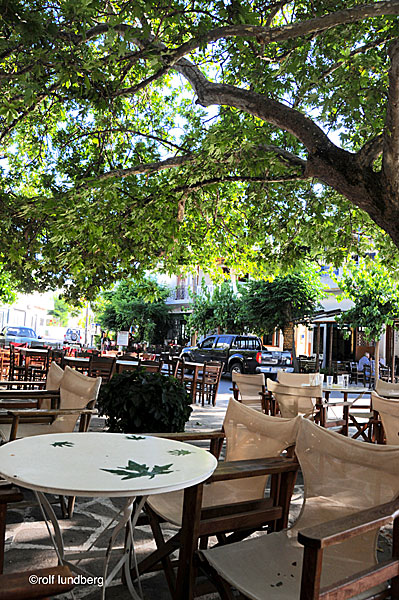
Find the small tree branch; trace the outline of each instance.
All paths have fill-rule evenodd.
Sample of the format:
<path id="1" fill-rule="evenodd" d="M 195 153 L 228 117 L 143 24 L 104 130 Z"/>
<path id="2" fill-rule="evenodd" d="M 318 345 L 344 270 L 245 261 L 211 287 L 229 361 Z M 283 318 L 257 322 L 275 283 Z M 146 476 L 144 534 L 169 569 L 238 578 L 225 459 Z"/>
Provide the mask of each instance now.
<path id="1" fill-rule="evenodd" d="M 191 53 L 202 45 L 231 37 L 256 37 L 261 43 L 267 43 L 287 40 L 322 32 L 340 25 L 354 23 L 362 19 L 388 15 L 399 15 L 399 0 L 386 0 L 341 10 L 318 17 L 273 28 L 246 24 L 242 25 L 232 25 L 213 29 L 200 36 L 185 43 L 175 50 L 169 52 L 167 62 L 170 66 L 175 63 L 181 58 Z"/>
<path id="2" fill-rule="evenodd" d="M 184 156 L 178 156 L 169 158 L 162 161 L 158 161 L 149 163 L 141 164 L 125 169 L 116 169 L 96 176 L 95 181 L 102 181 L 113 178 L 119 178 L 121 179 L 133 175 L 147 174 L 152 173 L 159 172 L 166 169 L 183 166 L 194 159 L 193 155 L 189 154 Z"/>

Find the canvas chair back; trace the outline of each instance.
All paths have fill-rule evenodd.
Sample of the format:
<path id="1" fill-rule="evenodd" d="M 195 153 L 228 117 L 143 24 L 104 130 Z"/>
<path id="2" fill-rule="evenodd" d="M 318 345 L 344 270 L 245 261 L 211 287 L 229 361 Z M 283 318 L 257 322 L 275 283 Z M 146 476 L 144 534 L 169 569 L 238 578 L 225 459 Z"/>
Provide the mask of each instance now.
<path id="1" fill-rule="evenodd" d="M 232 461 L 259 458 L 266 458 L 279 456 L 284 450 L 295 443 L 297 427 L 300 419 L 285 419 L 266 415 L 248 407 L 230 398 L 223 425 L 226 437 L 226 461 Z M 203 493 L 203 506 L 208 507 L 263 498 L 268 475 L 237 480 L 217 482 L 204 486 Z M 183 494 L 178 492 L 150 496 L 148 503 L 160 516 L 177 525 L 181 525 L 181 518 Z"/>
<path id="2" fill-rule="evenodd" d="M 277 382 L 283 385 L 290 386 L 295 386 L 297 387 L 303 384 L 311 384 L 314 379 L 315 374 L 307 373 L 293 373 L 285 371 L 279 371 L 277 374 Z"/>
<path id="3" fill-rule="evenodd" d="M 251 408 L 262 412 L 262 402 L 260 392 L 265 389 L 265 377 L 263 373 L 251 375 L 232 372 L 232 381 L 236 384 L 239 391 L 240 401 L 243 404 Z"/>
<path id="4" fill-rule="evenodd" d="M 63 378 L 64 374 L 64 370 L 60 366 L 54 362 L 52 362 L 47 373 L 45 390 L 55 391 L 60 389 L 61 382 Z M 51 409 L 51 400 L 46 398 L 41 401 L 40 408 L 45 409 Z"/>
<path id="5" fill-rule="evenodd" d="M 294 526 L 289 532 L 289 536 L 296 536 L 299 530 L 349 515 L 391 501 L 399 495 L 399 448 L 363 443 L 337 434 L 320 427 L 303 418 L 299 424 L 296 445 L 296 453 L 303 473 L 305 497 L 300 515 Z M 323 556 L 322 587 L 359 571 L 359 562 L 364 570 L 376 564 L 376 546 L 378 533 L 377 529 L 325 549 Z"/>
<path id="6" fill-rule="evenodd" d="M 384 430 L 387 444 L 396 446 L 399 445 L 399 400 L 383 398 L 374 392 L 371 392 L 372 408 L 379 413 Z"/>
<path id="7" fill-rule="evenodd" d="M 278 404 L 282 417 L 287 418 L 293 418 L 300 415 L 306 418 L 310 418 L 314 417 L 316 410 L 315 406 L 317 398 L 322 398 L 322 385 L 312 386 L 306 386 L 296 387 L 283 385 L 277 382 L 267 379 L 267 389 L 272 393 Z"/>
<path id="8" fill-rule="evenodd" d="M 78 409 L 93 408 L 97 399 L 101 383 L 101 378 L 93 378 L 86 376 L 67 366 L 66 367 L 60 383 L 60 409 Z M 37 423 L 20 423 L 18 427 L 17 437 L 25 437 L 36 435 L 58 433 L 67 433 L 73 431 L 80 414 L 73 414 L 71 415 L 63 415 L 57 416 L 53 422 L 49 424 Z M 9 439 L 10 425 L 1 425 L 1 434 L 4 439 Z"/>
<path id="9" fill-rule="evenodd" d="M 377 379 L 375 387 L 375 390 L 378 395 L 382 397 L 399 399 L 399 383 L 387 382 L 381 379 Z"/>

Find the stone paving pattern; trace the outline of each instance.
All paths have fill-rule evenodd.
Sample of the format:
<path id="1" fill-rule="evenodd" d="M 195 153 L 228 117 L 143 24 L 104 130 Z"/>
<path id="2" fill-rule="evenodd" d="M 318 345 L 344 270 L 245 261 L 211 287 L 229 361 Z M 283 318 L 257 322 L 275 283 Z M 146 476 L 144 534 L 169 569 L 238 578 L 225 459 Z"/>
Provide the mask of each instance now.
<path id="1" fill-rule="evenodd" d="M 57 560 L 38 506 L 35 502 L 34 493 L 24 489 L 24 501 L 23 506 L 16 504 L 9 509 L 7 518 L 5 572 L 19 571 L 57 565 Z M 65 545 L 68 552 L 75 551 L 79 548 L 88 547 L 96 537 L 98 528 L 108 524 L 111 520 L 111 514 L 120 509 L 123 504 L 123 499 L 77 498 L 74 514 L 71 520 L 60 518 L 60 525 L 63 533 Z M 222 423 L 230 395 L 231 380 L 227 377 L 222 379 L 216 407 L 196 405 L 185 430 L 197 429 L 201 430 L 218 429 Z M 150 574 L 141 578 L 145 600 L 170 600 L 170 596 L 162 570 L 155 574 Z M 137 555 L 139 560 L 156 547 L 149 527 L 139 527 L 135 533 L 135 544 Z M 107 600 L 126 600 L 131 597 L 126 587 L 117 580 L 108 588 L 106 596 Z M 77 586 L 74 591 L 75 599 L 95 600 L 101 596 L 98 586 Z M 294 519 L 299 512 L 303 496 L 303 483 L 299 479 L 293 497 L 291 514 Z M 379 555 L 386 556 L 391 540 L 391 533 L 388 528 L 380 538 L 379 545 Z M 97 576 L 101 576 L 101 560 L 90 559 L 83 562 L 82 566 L 90 564 L 90 572 Z M 101 431 L 104 427 L 104 419 L 97 418 L 92 421 L 91 430 Z M 60 507 L 57 502 L 54 506 L 57 517 L 61 517 Z M 219 597 L 213 594 L 203 598 L 208 600 Z M 173 534 L 174 530 L 171 526 L 166 534 Z M 71 598 L 71 594 L 65 594 L 59 598 Z M 40 456 L 35 459 L 40 466 Z"/>

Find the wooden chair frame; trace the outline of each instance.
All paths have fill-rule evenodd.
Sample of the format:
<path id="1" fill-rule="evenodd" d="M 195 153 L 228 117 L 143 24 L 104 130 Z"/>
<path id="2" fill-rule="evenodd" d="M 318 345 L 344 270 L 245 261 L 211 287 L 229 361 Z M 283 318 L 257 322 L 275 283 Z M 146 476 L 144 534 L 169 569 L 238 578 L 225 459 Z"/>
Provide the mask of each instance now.
<path id="1" fill-rule="evenodd" d="M 234 480 L 263 475 L 271 475 L 270 498 L 206 508 L 201 508 L 204 483 L 186 489 L 184 495 L 182 528 L 166 542 L 160 526 L 161 519 L 146 505 L 146 512 L 158 549 L 138 564 L 139 575 L 154 570 L 161 562 L 172 597 L 176 600 L 189 600 L 205 592 L 201 589 L 195 590 L 195 583 L 197 568 L 194 562 L 194 554 L 199 545 L 206 548 L 209 535 L 217 535 L 219 543 L 230 543 L 243 539 L 255 531 L 267 526 L 269 531 L 277 531 L 287 527 L 289 507 L 299 465 L 291 451 L 286 457 L 245 460 L 220 463 L 212 475 L 204 484 L 220 481 Z M 218 459 L 225 436 L 223 430 L 209 432 L 197 432 L 170 434 L 156 434 L 157 436 L 182 441 L 210 440 L 210 450 Z M 176 577 L 170 555 L 179 548 L 180 550 Z M 133 578 L 138 577 L 134 567 L 131 573 Z"/>
<path id="2" fill-rule="evenodd" d="M 22 495 L 17 488 L 6 482 L 0 481 L 0 600 L 28 600 L 49 598 L 59 594 L 67 592 L 73 589 L 74 585 L 70 583 L 60 583 L 60 581 L 68 581 L 68 577 L 72 578 L 73 574 L 67 566 L 61 566 L 14 573 L 3 574 L 6 518 L 7 504 L 11 502 L 18 502 L 22 500 Z M 39 583 L 33 586 L 29 579 L 30 575 L 35 575 L 42 578 L 47 583 Z"/>

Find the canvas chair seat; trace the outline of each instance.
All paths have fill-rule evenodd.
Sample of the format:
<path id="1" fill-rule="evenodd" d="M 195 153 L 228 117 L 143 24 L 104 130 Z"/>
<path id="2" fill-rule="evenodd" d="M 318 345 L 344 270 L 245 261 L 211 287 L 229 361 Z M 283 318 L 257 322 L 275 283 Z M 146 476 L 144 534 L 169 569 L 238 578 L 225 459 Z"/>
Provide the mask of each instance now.
<path id="1" fill-rule="evenodd" d="M 294 536 L 284 531 L 249 539 L 239 543 L 216 548 L 203 552 L 211 566 L 223 575 L 223 579 L 240 591 L 248 598 L 252 600 L 299 600 L 301 581 L 303 557 L 303 547 Z M 364 558 L 360 553 L 350 559 L 339 552 L 324 558 L 321 582 L 322 588 L 337 581 L 337 573 L 340 579 L 362 570 L 365 563 Z M 353 600 L 364 600 L 371 597 L 371 590 L 353 597 Z M 382 585 L 373 588 L 373 594 L 383 591 L 386 586 Z"/>
<path id="2" fill-rule="evenodd" d="M 295 524 L 290 530 L 260 536 L 219 548 L 202 551 L 203 556 L 222 578 L 252 600 L 299 600 L 302 573 L 303 547 L 297 540 L 298 532 L 308 527 L 314 527 L 394 500 L 399 495 L 399 448 L 361 443 L 322 428 L 306 419 L 301 419 L 297 435 L 296 452 L 303 474 L 305 483 L 305 497 L 301 512 Z M 377 528 L 324 549 L 321 576 L 321 587 L 334 583 L 373 567 L 377 564 L 376 557 Z M 383 586 L 355 596 L 357 600 L 372 597 L 375 592 L 381 590 Z"/>
<path id="3" fill-rule="evenodd" d="M 232 461 L 259 458 L 266 458 L 279 456 L 285 449 L 295 443 L 297 419 L 285 419 L 268 416 L 253 410 L 230 398 L 223 425 L 226 437 L 226 461 Z M 203 495 L 203 507 L 215 506 L 263 498 L 268 475 L 242 480 L 236 480 L 217 482 L 204 486 Z M 156 513 L 164 519 L 176 525 L 181 525 L 182 515 L 183 492 L 171 492 L 164 494 L 154 495 L 148 498 L 147 503 Z"/>
<path id="4" fill-rule="evenodd" d="M 62 370 L 56 364 L 50 375 L 49 385 L 55 385 L 58 379 L 60 394 L 60 409 L 74 409 L 78 410 L 93 407 L 98 395 L 101 383 L 101 378 L 90 378 L 67 366 L 66 367 L 60 380 L 58 369 Z M 73 414 L 61 415 L 56 415 L 54 420 L 50 423 L 27 423 L 21 422 L 18 427 L 17 437 L 25 437 L 53 433 L 73 432 L 80 414 Z M 0 423 L 0 437 L 5 441 L 9 440 L 12 424 L 5 423 Z"/>

